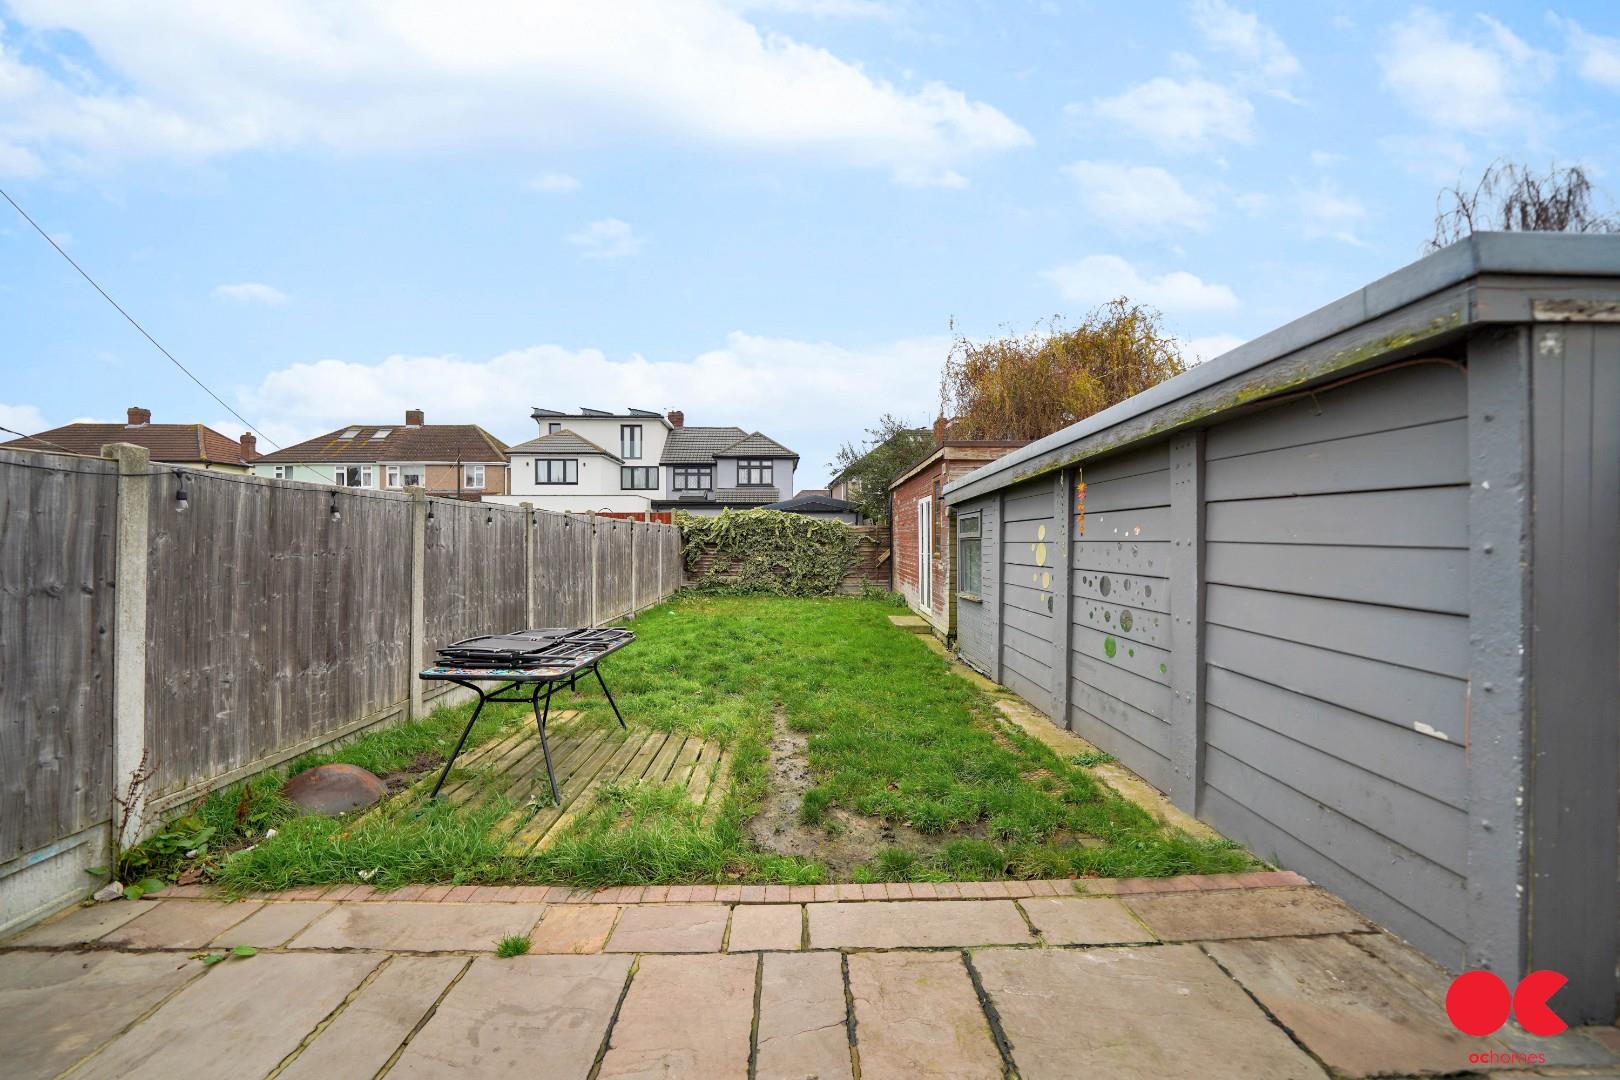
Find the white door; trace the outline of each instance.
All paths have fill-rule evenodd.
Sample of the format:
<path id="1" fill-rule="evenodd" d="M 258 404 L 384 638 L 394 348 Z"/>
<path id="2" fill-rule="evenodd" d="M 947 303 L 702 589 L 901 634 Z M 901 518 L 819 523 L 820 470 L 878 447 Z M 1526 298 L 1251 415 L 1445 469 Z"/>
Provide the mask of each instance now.
<path id="1" fill-rule="evenodd" d="M 926 609 L 932 609 L 932 509 L 933 501 L 931 497 L 920 498 L 917 504 L 919 599 L 921 606 Z"/>

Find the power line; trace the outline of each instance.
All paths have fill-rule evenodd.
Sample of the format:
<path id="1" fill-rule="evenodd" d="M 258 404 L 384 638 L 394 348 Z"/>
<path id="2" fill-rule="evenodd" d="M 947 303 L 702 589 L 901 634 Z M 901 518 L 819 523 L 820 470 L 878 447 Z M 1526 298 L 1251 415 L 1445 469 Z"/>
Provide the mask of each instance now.
<path id="1" fill-rule="evenodd" d="M 23 218 L 44 239 L 120 314 L 161 353 L 198 386 L 248 429 L 277 449 L 282 447 L 258 429 L 205 384 L 160 343 L 89 275 L 4 189 L 0 189 L 0 194 Z"/>

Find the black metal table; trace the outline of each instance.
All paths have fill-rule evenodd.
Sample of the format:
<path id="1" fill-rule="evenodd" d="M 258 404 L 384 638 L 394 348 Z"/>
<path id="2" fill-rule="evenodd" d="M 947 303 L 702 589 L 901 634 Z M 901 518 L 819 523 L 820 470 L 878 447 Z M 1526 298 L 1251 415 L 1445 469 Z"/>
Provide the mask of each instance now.
<path id="1" fill-rule="evenodd" d="M 633 632 L 618 628 L 543 628 L 469 639 L 439 649 L 439 663 L 418 673 L 423 681 L 444 681 L 470 689 L 480 698 L 429 797 L 436 798 L 483 708 L 488 702 L 529 702 L 533 708 L 554 803 L 562 804 L 545 733 L 552 696 L 564 682 L 572 689 L 581 675 L 593 671 L 621 727 L 627 727 L 598 667 L 602 658 L 636 640 Z M 488 693 L 480 683 L 501 683 Z M 526 696 L 520 687 L 533 686 Z"/>

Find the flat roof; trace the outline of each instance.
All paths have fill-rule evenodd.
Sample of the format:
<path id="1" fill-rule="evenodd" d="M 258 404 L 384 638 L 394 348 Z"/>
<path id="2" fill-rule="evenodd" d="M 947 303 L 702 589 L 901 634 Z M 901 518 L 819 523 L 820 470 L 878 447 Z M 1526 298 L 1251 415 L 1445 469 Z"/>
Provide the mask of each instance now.
<path id="1" fill-rule="evenodd" d="M 1620 235 L 1512 232 L 1479 232 L 1420 259 L 1345 296 L 1128 399 L 1016 450 L 945 486 L 946 501 L 957 502 L 1041 473 L 1041 461 L 1087 438 L 1136 419 L 1289 356 L 1329 338 L 1405 308 L 1421 300 L 1482 275 L 1620 278 Z M 1469 305 L 1446 330 L 1487 320 Z"/>

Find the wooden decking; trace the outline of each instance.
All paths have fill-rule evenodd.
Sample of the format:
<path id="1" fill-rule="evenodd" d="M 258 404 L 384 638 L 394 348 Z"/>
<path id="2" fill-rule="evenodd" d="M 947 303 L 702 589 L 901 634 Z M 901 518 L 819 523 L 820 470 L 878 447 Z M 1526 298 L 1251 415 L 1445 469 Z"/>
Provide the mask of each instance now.
<path id="1" fill-rule="evenodd" d="M 497 825 L 510 853 L 521 855 L 541 850 L 562 833 L 567 825 L 592 806 L 603 784 L 642 781 L 684 785 L 693 801 L 705 808 L 706 815 L 717 810 L 722 797 L 727 755 L 719 746 L 696 737 L 652 730 L 632 724 L 628 731 L 611 722 L 589 721 L 573 710 L 554 711 L 548 726 L 548 739 L 562 801 L 560 808 L 552 802 L 540 741 L 532 716 L 507 735 L 460 756 L 442 794 L 456 805 L 475 806 L 497 796 L 510 800 L 517 808 Z M 431 785 L 413 789 L 406 797 L 424 798 Z"/>

